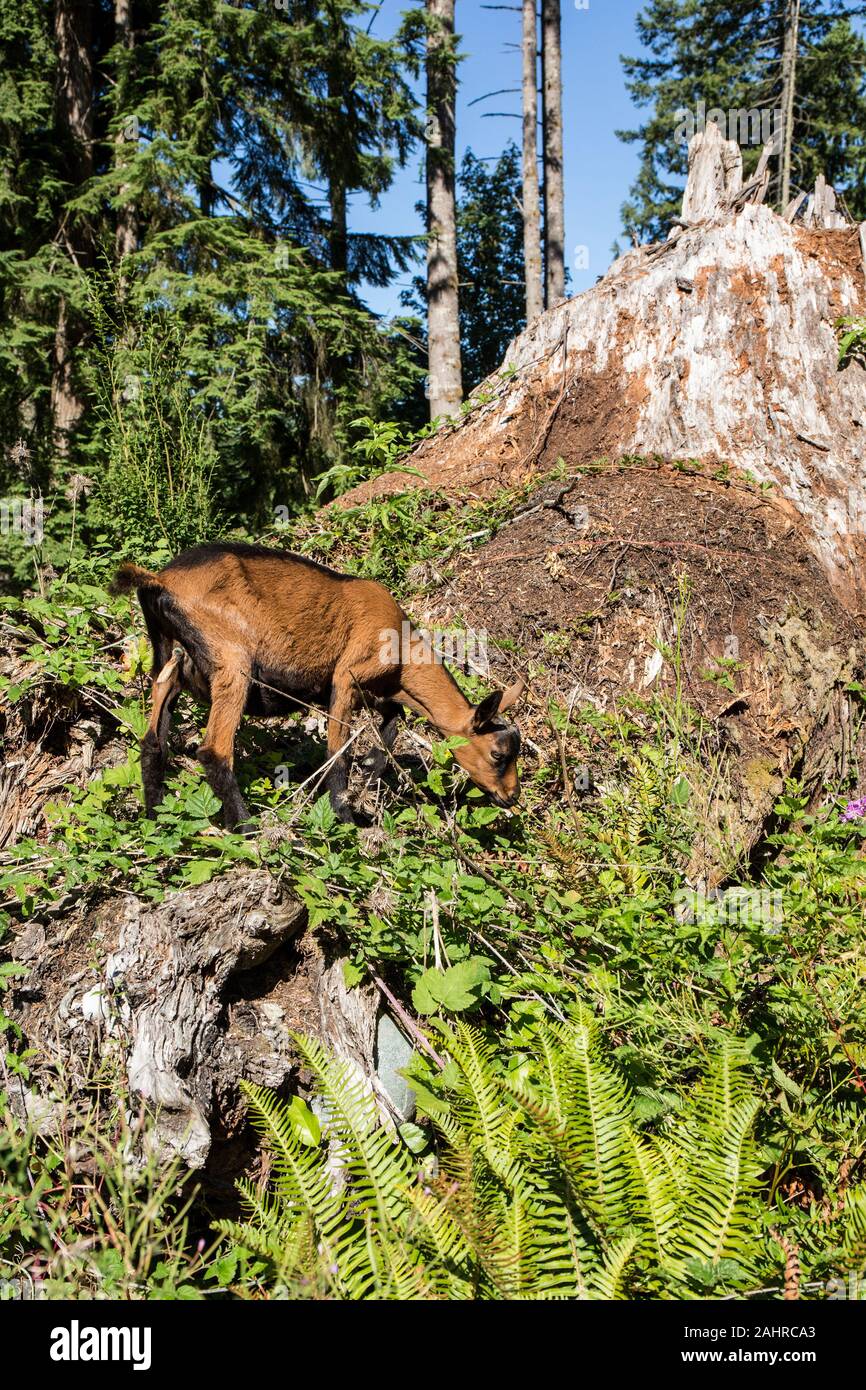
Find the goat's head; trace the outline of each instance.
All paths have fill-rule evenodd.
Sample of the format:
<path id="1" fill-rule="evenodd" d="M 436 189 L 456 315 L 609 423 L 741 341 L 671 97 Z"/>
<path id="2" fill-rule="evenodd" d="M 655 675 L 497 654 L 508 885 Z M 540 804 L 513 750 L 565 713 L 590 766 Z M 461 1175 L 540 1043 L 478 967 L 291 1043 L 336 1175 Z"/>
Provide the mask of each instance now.
<path id="1" fill-rule="evenodd" d="M 454 757 L 476 785 L 488 793 L 497 804 L 504 807 L 514 806 L 519 796 L 519 781 L 517 763 L 521 742 L 519 729 L 499 716 L 517 702 L 526 687 L 523 681 L 518 681 L 503 691 L 497 691 L 486 697 L 473 709 L 466 726 L 461 732 L 467 741 L 454 749 Z"/>

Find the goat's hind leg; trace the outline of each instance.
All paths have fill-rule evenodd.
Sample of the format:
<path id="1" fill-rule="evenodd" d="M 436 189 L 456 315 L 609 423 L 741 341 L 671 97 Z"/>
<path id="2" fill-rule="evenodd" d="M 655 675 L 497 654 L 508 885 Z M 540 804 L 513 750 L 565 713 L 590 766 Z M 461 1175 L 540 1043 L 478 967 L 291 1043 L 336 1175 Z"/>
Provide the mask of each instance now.
<path id="1" fill-rule="evenodd" d="M 246 703 L 250 681 L 242 672 L 224 670 L 215 672 L 211 679 L 211 708 L 204 740 L 196 755 L 215 794 L 222 802 L 224 823 L 228 829 L 245 828 L 249 815 L 233 771 L 235 737 Z"/>
<path id="2" fill-rule="evenodd" d="M 167 746 L 172 710 L 181 691 L 180 672 L 178 664 L 171 654 L 170 644 L 161 644 L 155 655 L 160 668 L 153 682 L 151 715 L 140 749 L 142 779 L 146 817 L 152 818 L 155 808 L 163 798 L 165 790 L 164 781 L 167 757 Z"/>

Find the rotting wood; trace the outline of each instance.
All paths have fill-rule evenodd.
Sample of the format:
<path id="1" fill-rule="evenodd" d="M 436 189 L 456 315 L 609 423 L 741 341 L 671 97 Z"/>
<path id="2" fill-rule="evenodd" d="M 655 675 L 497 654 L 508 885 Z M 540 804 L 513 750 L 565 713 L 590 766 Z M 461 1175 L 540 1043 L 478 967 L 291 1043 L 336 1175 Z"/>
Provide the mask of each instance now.
<path id="1" fill-rule="evenodd" d="M 703 131 L 694 136 L 689 145 L 687 182 L 682 204 L 682 219 L 688 223 L 700 222 L 725 214 L 742 186 L 742 155 L 735 141 L 725 140 L 717 123 L 711 120 Z"/>

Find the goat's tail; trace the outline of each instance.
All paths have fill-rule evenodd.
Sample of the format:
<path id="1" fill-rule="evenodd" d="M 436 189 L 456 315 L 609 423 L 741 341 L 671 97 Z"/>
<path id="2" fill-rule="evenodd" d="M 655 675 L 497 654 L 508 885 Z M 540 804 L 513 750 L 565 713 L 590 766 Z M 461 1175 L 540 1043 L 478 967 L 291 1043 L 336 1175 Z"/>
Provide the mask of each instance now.
<path id="1" fill-rule="evenodd" d="M 133 563 L 129 562 L 121 565 L 116 574 L 110 586 L 110 592 L 115 595 L 129 592 L 133 589 L 156 587 L 161 589 L 162 583 L 158 575 Z"/>

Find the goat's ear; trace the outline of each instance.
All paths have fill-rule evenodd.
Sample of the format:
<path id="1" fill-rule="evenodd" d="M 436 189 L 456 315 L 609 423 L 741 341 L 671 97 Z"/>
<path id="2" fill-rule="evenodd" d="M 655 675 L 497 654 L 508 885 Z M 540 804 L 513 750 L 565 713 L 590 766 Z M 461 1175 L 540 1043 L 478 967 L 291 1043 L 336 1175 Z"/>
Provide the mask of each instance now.
<path id="1" fill-rule="evenodd" d="M 521 699 L 527 687 L 525 680 L 519 678 L 507 687 L 502 696 L 499 706 L 499 712 L 503 712 L 511 707 Z"/>
<path id="2" fill-rule="evenodd" d="M 503 691 L 496 691 L 486 697 L 475 707 L 472 718 L 472 731 L 481 732 L 496 716 L 503 698 Z"/>

